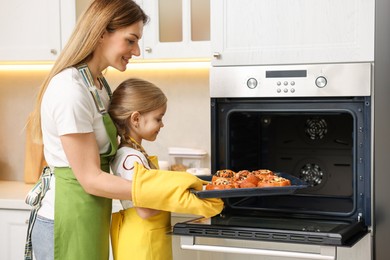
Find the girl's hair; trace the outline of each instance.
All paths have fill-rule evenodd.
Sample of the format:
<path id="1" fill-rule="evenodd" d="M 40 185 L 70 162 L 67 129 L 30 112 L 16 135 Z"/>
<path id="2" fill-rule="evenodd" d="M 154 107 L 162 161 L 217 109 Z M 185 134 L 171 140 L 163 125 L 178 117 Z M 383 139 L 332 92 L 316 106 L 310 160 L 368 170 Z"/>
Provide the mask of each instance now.
<path id="1" fill-rule="evenodd" d="M 152 83 L 141 79 L 131 78 L 122 82 L 115 90 L 112 95 L 112 98 L 108 109 L 108 113 L 116 126 L 118 134 L 121 138 L 121 143 L 129 141 L 129 135 L 130 131 L 128 123 L 128 120 L 132 114 L 137 111 L 141 114 L 153 111 L 161 107 L 167 103 L 167 99 L 164 93 L 156 86 Z"/>
<path id="2" fill-rule="evenodd" d="M 106 31 L 111 32 L 131 25 L 141 21 L 145 24 L 149 21 L 149 17 L 145 14 L 138 4 L 131 0 L 94 0 L 78 21 L 69 40 L 57 59 L 48 75 L 41 86 L 38 93 L 35 107 L 29 118 L 28 123 L 31 127 L 31 136 L 36 143 L 41 143 L 42 139 L 42 135 L 40 123 L 41 121 L 40 112 L 42 99 L 45 92 L 50 81 L 53 77 L 64 69 L 84 63 L 90 60 L 93 52 L 96 48 L 101 35 Z"/>
<path id="3" fill-rule="evenodd" d="M 156 86 L 152 83 L 141 79 L 134 78 L 130 78 L 121 83 L 113 93 L 108 112 L 116 127 L 120 138 L 120 146 L 129 146 L 143 153 L 147 158 L 151 169 L 156 167 L 149 161 L 148 156 L 142 146 L 130 138 L 130 130 L 128 120 L 132 114 L 132 113 L 137 111 L 141 114 L 153 111 L 161 107 L 167 103 L 167 99 L 164 93 Z"/>

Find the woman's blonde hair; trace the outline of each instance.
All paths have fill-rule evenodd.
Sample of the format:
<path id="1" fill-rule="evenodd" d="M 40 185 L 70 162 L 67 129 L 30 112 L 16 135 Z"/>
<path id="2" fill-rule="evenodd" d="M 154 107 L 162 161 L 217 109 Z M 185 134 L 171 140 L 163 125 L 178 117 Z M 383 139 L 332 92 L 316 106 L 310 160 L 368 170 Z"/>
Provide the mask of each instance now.
<path id="1" fill-rule="evenodd" d="M 137 111 L 141 114 L 153 111 L 167 104 L 167 99 L 164 93 L 159 88 L 149 81 L 135 78 L 131 78 L 122 82 L 113 93 L 108 112 L 110 115 L 117 128 L 118 134 L 121 138 L 121 141 L 128 141 L 129 132 L 130 132 L 127 122 L 132 113 Z"/>
<path id="2" fill-rule="evenodd" d="M 105 31 L 111 32 L 131 25 L 140 21 L 145 24 L 149 21 L 149 17 L 145 14 L 138 4 L 131 0 L 95 0 L 84 13 L 80 18 L 75 27 L 69 40 L 64 48 L 61 52 L 53 67 L 41 86 L 38 93 L 35 106 L 33 111 L 29 117 L 28 124 L 30 124 L 32 139 L 37 143 L 42 143 L 41 121 L 40 110 L 43 96 L 51 79 L 58 73 L 67 68 L 75 66 L 87 62 L 91 59 L 93 52 L 96 48 L 99 40 Z"/>

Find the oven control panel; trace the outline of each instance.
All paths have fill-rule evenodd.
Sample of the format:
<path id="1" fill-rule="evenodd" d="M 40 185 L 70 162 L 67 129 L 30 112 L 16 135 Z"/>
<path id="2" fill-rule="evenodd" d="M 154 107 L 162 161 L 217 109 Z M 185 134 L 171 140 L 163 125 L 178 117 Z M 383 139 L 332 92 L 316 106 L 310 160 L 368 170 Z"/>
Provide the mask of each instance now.
<path id="1" fill-rule="evenodd" d="M 371 96 L 371 89 L 372 63 L 352 63 L 350 64 L 322 64 L 300 65 L 270 66 L 256 66 L 212 67 L 210 71 L 210 93 L 212 98 L 225 97 L 292 97 L 357 96 Z"/>

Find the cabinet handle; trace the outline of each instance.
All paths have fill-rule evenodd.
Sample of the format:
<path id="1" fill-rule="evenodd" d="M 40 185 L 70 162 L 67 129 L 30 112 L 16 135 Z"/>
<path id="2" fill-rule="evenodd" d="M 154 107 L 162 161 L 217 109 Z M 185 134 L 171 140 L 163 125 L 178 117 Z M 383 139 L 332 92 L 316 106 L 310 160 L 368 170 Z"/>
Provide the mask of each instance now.
<path id="1" fill-rule="evenodd" d="M 214 52 L 213 55 L 214 58 L 219 59 L 221 58 L 221 53 L 217 52 Z"/>
<path id="2" fill-rule="evenodd" d="M 148 47 L 146 47 L 145 50 L 147 53 L 151 53 L 152 52 L 152 48 Z"/>
<path id="3" fill-rule="evenodd" d="M 50 52 L 51 54 L 56 55 L 57 55 L 57 50 L 53 49 L 51 49 Z"/>

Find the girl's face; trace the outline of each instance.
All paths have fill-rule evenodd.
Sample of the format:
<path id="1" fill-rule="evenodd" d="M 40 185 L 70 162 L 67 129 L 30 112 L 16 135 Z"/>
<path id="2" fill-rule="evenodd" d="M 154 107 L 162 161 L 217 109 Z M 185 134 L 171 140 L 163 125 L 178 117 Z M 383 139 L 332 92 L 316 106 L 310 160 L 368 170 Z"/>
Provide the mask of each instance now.
<path id="1" fill-rule="evenodd" d="M 131 137 L 134 138 L 140 145 L 142 140 L 155 141 L 160 130 L 164 125 L 162 119 L 166 112 L 167 106 L 166 104 L 161 107 L 155 110 L 142 114 L 138 114 L 138 118 L 135 122 L 133 121 L 130 133 Z"/>
<path id="2" fill-rule="evenodd" d="M 142 20 L 127 27 L 122 28 L 110 33 L 111 32 L 107 32 L 103 34 L 100 44 L 97 50 L 97 55 L 101 54 L 101 63 L 104 68 L 110 66 L 120 71 L 125 71 L 129 60 L 133 56 L 139 56 L 140 54 L 139 40 L 141 39 L 144 25 Z"/>

